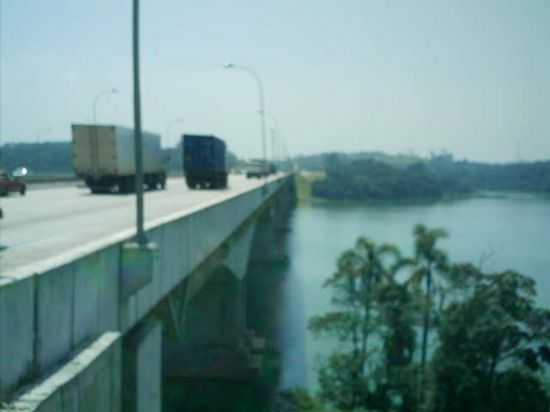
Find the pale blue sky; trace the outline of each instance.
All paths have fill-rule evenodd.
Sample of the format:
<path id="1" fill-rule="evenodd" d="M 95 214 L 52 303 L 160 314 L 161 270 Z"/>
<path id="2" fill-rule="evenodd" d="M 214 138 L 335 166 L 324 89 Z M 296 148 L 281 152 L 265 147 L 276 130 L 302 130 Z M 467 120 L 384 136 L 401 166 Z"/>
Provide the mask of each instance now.
<path id="1" fill-rule="evenodd" d="M 409 152 L 425 154 L 432 150 L 448 149 L 460 157 L 492 161 L 515 160 L 519 149 L 523 159 L 550 158 L 550 0 L 460 0 L 401 1 L 335 0 L 220 1 L 142 0 L 142 79 L 144 128 L 163 134 L 164 144 L 173 144 L 179 132 L 212 132 L 224 138 L 232 150 L 245 157 L 260 153 L 256 85 L 245 73 L 225 70 L 221 67 L 226 60 L 253 67 L 264 80 L 267 110 L 277 118 L 292 153 L 316 153 L 327 150 Z M 132 126 L 131 41 L 131 0 L 0 0 L 1 26 L 0 130 L 3 141 L 34 141 L 39 133 L 43 138 L 70 139 L 70 123 L 92 121 L 92 101 L 98 92 L 115 86 L 120 94 L 102 99 L 98 106 L 99 121 Z M 178 117 L 185 120 L 172 126 L 170 137 L 165 136 L 168 124 Z"/>

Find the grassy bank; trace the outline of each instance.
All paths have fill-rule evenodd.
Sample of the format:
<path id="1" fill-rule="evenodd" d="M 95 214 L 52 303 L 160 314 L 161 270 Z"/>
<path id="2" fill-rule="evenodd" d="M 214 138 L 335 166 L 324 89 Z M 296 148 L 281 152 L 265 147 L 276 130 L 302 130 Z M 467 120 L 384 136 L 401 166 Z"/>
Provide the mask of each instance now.
<path id="1" fill-rule="evenodd" d="M 312 190 L 312 186 L 313 182 L 325 179 L 326 175 L 322 172 L 303 172 L 296 174 L 296 185 L 298 201 L 301 202 L 305 202 L 309 201 L 313 199 Z"/>

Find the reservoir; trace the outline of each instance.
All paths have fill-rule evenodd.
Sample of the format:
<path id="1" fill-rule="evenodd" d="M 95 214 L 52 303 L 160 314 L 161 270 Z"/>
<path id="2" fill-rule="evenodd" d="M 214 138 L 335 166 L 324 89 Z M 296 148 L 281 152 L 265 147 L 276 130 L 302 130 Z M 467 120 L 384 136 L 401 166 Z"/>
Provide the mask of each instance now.
<path id="1" fill-rule="evenodd" d="M 323 282 L 334 272 L 336 259 L 345 250 L 352 247 L 359 236 L 367 237 L 379 243 L 387 242 L 397 245 L 406 257 L 413 254 L 412 230 L 415 224 L 422 223 L 430 228 L 441 227 L 448 231 L 449 237 L 440 243 L 440 247 L 447 251 L 451 262 L 469 262 L 480 264 L 485 272 L 513 269 L 536 280 L 539 303 L 550 308 L 550 198 L 521 193 L 488 193 L 470 198 L 426 204 L 404 205 L 372 205 L 331 202 L 311 202 L 297 206 L 290 223 L 291 231 L 288 238 L 289 264 L 284 268 L 279 318 L 280 343 L 282 352 L 282 387 L 299 386 L 315 391 L 319 362 L 334 346 L 334 342 L 314 338 L 307 329 L 308 318 L 330 310 L 330 291 L 322 288 Z"/>

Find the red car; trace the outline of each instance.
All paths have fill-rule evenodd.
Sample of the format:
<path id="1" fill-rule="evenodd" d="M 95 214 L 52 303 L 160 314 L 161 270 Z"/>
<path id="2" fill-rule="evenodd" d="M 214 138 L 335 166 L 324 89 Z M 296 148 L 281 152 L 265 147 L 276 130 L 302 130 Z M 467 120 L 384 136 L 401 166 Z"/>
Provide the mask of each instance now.
<path id="1" fill-rule="evenodd" d="M 0 170 L 0 196 L 7 196 L 9 192 L 18 192 L 22 195 L 25 195 L 26 191 L 26 184 L 20 181 L 19 179 L 8 174 L 4 171 Z"/>

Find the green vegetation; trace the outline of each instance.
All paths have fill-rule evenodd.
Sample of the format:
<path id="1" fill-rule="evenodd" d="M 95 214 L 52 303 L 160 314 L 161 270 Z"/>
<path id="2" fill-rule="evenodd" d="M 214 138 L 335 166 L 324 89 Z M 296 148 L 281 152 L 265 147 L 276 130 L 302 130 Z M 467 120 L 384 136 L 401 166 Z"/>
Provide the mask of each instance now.
<path id="1" fill-rule="evenodd" d="M 403 168 L 423 161 L 422 158 L 413 154 L 403 154 L 391 155 L 376 151 L 374 152 L 342 153 L 338 152 L 325 153 L 314 155 L 306 155 L 296 156 L 294 160 L 300 169 L 315 172 L 321 172 L 325 170 L 326 162 L 327 157 L 336 157 L 347 162 L 351 162 L 361 160 L 372 160 L 384 163 L 393 167 Z"/>
<path id="2" fill-rule="evenodd" d="M 304 173 L 297 174 L 295 178 L 296 179 L 296 183 L 297 197 L 299 201 L 304 201 L 308 200 L 312 198 L 312 186 L 315 182 L 325 180 L 325 175 L 321 172 L 312 172 L 304 174 Z"/>
<path id="3" fill-rule="evenodd" d="M 470 188 L 461 186 L 457 180 L 439 178 L 429 170 L 425 164 L 418 163 L 402 168 L 393 167 L 385 163 L 369 159 L 350 162 L 344 162 L 336 157 L 330 156 L 327 159 L 326 169 L 327 179 L 313 184 L 313 195 L 317 197 L 338 200 L 371 200 L 380 201 L 399 200 L 436 199 L 448 194 L 467 193 Z"/>
<path id="4" fill-rule="evenodd" d="M 546 392 L 544 384 L 544 369 L 550 362 L 550 311 L 535 305 L 536 291 L 534 280 L 510 270 L 490 274 L 469 263 L 452 263 L 437 242 L 447 234 L 442 230 L 417 225 L 414 230 L 415 253 L 413 257 L 403 257 L 398 248 L 389 244 L 380 245 L 361 237 L 354 247 L 340 255 L 335 273 L 324 284 L 333 291 L 333 311 L 311 319 L 309 328 L 318 336 L 333 336 L 339 341 L 338 347 L 325 361 L 319 373 L 319 399 L 329 411 L 390 411 L 547 412 L 550 407 L 550 394 Z M 296 410 L 321 410 L 314 400 L 301 393 L 291 393 Z"/>
<path id="5" fill-rule="evenodd" d="M 550 192 L 550 161 L 527 162 L 503 164 L 488 164 L 476 162 L 460 161 L 454 161 L 450 155 L 440 155 L 432 158 L 428 164 L 429 169 L 442 178 L 447 179 L 456 179 L 460 181 L 462 185 L 478 190 L 526 191 L 527 192 Z"/>
<path id="6" fill-rule="evenodd" d="M 317 197 L 336 200 L 381 201 L 435 199 L 450 196 L 462 195 L 481 190 L 498 190 L 543 192 L 550 193 L 550 161 L 542 162 L 507 164 L 488 164 L 463 161 L 455 162 L 450 154 L 435 155 L 429 160 L 410 158 L 393 157 L 353 156 L 332 153 L 325 156 L 323 166 L 327 176 L 325 180 L 312 183 L 312 194 Z"/>
<path id="7" fill-rule="evenodd" d="M 9 171 L 21 166 L 25 166 L 33 173 L 50 175 L 54 174 L 67 175 L 73 174 L 71 143 L 67 142 L 45 142 L 43 143 L 14 143 L 6 144 L 0 147 L 0 168 Z"/>

